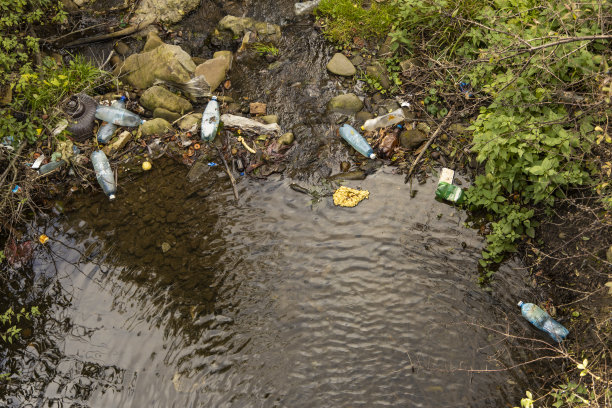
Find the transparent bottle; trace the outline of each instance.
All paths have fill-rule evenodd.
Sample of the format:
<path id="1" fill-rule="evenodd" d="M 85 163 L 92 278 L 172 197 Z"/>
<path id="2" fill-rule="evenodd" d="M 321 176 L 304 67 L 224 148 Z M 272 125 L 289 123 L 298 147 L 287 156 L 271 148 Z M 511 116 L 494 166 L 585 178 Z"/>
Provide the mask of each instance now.
<path id="1" fill-rule="evenodd" d="M 92 152 L 91 159 L 98 182 L 105 194 L 112 200 L 115 198 L 116 190 L 116 186 L 114 174 L 111 168 L 108 160 L 105 154 L 100 150 Z"/>
<path id="2" fill-rule="evenodd" d="M 112 137 L 114 133 L 117 128 L 117 125 L 110 123 L 106 123 L 99 127 L 97 136 L 97 140 L 99 143 L 106 144 Z M 111 107 L 117 107 L 115 108 L 125 109 L 125 103 L 126 99 L 124 95 L 118 100 L 114 101 L 111 105 Z"/>
<path id="3" fill-rule="evenodd" d="M 64 160 L 59 159 L 61 160 L 55 161 L 53 161 L 41 166 L 38 170 L 39 174 L 41 175 L 49 173 L 61 167 L 68 163 Z"/>
<path id="4" fill-rule="evenodd" d="M 396 124 L 401 122 L 405 119 L 405 115 L 402 108 L 396 110 L 385 115 L 370 119 L 365 122 L 362 128 L 367 131 L 372 131 L 378 128 L 388 127 Z"/>
<path id="5" fill-rule="evenodd" d="M 350 144 L 353 148 L 366 157 L 373 159 L 377 158 L 372 148 L 361 134 L 350 125 L 344 124 L 339 130 L 340 136 Z"/>
<path id="6" fill-rule="evenodd" d="M 201 139 L 205 141 L 210 141 L 214 140 L 217 132 L 220 119 L 220 114 L 218 101 L 216 96 L 213 96 L 209 103 L 207 105 L 203 113 L 201 125 Z"/>
<path id="7" fill-rule="evenodd" d="M 532 303 L 525 303 L 521 301 L 517 304 L 521 309 L 523 317 L 536 327 L 550 336 L 554 340 L 558 342 L 564 340 L 569 333 L 569 330 L 555 320 L 544 310 Z"/>
<path id="8" fill-rule="evenodd" d="M 136 127 L 144 122 L 138 115 L 128 110 L 115 107 L 111 107 L 102 105 L 98 105 L 96 109 L 95 116 L 97 119 L 105 121 L 112 124 L 120 126 L 132 127 Z"/>

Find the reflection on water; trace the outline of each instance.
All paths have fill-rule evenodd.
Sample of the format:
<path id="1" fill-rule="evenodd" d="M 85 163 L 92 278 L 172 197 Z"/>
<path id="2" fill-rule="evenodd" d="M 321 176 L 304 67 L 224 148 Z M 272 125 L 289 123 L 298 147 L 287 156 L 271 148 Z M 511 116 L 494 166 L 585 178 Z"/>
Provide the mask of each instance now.
<path id="1" fill-rule="evenodd" d="M 474 284 L 481 238 L 463 226 L 464 215 L 433 199 L 434 182 L 421 186 L 416 198 L 411 200 L 402 179 L 384 168 L 365 180 L 348 184 L 369 189 L 372 195 L 354 209 L 335 208 L 330 198 L 312 207 L 308 197 L 291 191 L 286 180 L 261 182 L 239 179 L 240 202 L 235 204 L 229 183 L 219 168 L 213 168 L 199 185 L 186 183 L 186 170 L 165 159 L 119 193 L 117 200 L 110 202 L 101 194 L 79 198 L 46 227 L 46 234 L 55 238 L 47 255 L 39 258 L 34 268 L 38 273 L 57 274 L 73 305 L 55 318 L 71 322 L 56 339 L 64 356 L 42 371 L 48 380 L 37 401 L 68 406 L 73 403 L 96 407 L 208 407 L 212 406 L 355 407 L 395 406 L 480 407 L 503 406 L 521 395 L 521 373 L 471 374 L 457 369 L 498 367 L 488 357 L 506 346 L 495 335 L 468 322 L 491 326 L 508 324 L 505 314 L 513 314 L 517 289 L 508 277 L 518 274 L 507 266 L 499 272 L 497 285 L 489 292 Z"/>

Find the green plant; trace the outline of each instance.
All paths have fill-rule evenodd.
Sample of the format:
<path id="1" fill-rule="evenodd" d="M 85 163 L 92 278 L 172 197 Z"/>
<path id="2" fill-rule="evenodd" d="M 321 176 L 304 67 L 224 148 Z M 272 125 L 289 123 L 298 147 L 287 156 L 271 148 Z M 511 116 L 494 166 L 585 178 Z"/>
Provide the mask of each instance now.
<path id="1" fill-rule="evenodd" d="M 522 398 L 521 401 L 521 408 L 534 408 L 534 402 L 532 393 L 530 391 L 526 391 L 526 398 Z M 517 408 L 519 407 L 515 407 L 513 408 Z"/>
<path id="2" fill-rule="evenodd" d="M 361 39 L 378 38 L 382 38 L 387 35 L 393 23 L 394 15 L 396 11 L 396 4 L 390 1 L 383 3 L 372 2 L 369 9 L 363 8 L 363 0 L 322 0 L 315 11 L 318 20 L 323 26 L 323 30 L 325 37 L 332 41 L 348 47 L 356 37 Z"/>
<path id="3" fill-rule="evenodd" d="M 22 318 L 29 320 L 40 315 L 39 310 L 37 306 L 32 306 L 29 311 L 25 308 L 21 308 L 20 312 L 16 313 L 10 308 L 2 314 L 0 314 L 0 323 L 4 329 L 0 329 L 0 337 L 6 342 L 12 344 L 14 340 L 18 338 L 22 329 L 17 327 L 17 325 L 13 322 L 19 323 Z"/>
<path id="4" fill-rule="evenodd" d="M 274 56 L 277 56 L 279 53 L 279 49 L 273 45 L 269 44 L 259 43 L 253 43 L 253 48 L 259 55 L 263 56 L 267 54 Z"/>

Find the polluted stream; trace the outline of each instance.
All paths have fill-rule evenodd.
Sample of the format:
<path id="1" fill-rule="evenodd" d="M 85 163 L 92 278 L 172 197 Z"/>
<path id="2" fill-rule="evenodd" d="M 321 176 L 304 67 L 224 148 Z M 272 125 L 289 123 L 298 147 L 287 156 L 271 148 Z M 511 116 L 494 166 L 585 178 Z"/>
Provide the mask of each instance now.
<path id="1" fill-rule="evenodd" d="M 530 327 L 520 319 L 516 302 L 532 299 L 525 271 L 512 261 L 502 265 L 490 287 L 477 285 L 478 261 L 484 242 L 476 230 L 466 227 L 467 214 L 435 199 L 436 177 L 414 186 L 415 196 L 392 167 L 371 167 L 367 179 L 342 183 L 370 191 L 370 197 L 354 208 L 335 207 L 329 195 L 316 199 L 289 188 L 296 181 L 312 189 L 322 188 L 321 180 L 337 170 L 341 160 L 355 161 L 349 148 L 335 134 L 341 117 L 325 113 L 326 101 L 341 92 L 363 93 L 360 84 L 331 77 L 324 68 L 334 51 L 313 28 L 312 17 L 292 20 L 292 2 L 205 3 L 183 22 L 205 38 L 218 19 L 230 12 L 284 25 L 279 59 L 274 63 L 237 59 L 230 73 L 234 96 L 267 103 L 269 113 L 278 114 L 281 128 L 294 131 L 296 142 L 286 155 L 286 171 L 263 180 L 237 176 L 238 202 L 222 166 L 211 167 L 196 183 L 187 181 L 188 168 L 166 157 L 154 160 L 152 171 L 121 177 L 116 200 L 109 202 L 101 192 L 77 192 L 56 207 L 54 212 L 37 220 L 36 231 L 52 238 L 36 255 L 33 266 L 35 275 L 54 279 L 67 305 L 50 307 L 45 336 L 29 344 L 40 357 L 23 366 L 36 377 L 20 395 L 3 400 L 9 406 L 168 407 L 498 407 L 515 405 L 531 382 L 524 368 L 503 370 L 527 360 L 526 352 L 514 348 L 503 333 L 523 335 Z M 199 48 L 203 56 L 217 49 Z"/>

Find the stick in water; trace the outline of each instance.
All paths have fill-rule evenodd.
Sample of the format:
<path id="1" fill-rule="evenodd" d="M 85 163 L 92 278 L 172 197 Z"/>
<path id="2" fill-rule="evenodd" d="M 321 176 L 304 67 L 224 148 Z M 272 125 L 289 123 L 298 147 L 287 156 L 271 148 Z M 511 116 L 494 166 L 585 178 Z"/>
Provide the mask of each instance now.
<path id="1" fill-rule="evenodd" d="M 237 202 L 239 199 L 239 197 L 236 185 L 236 182 L 234 178 L 222 153 L 218 147 L 216 147 L 216 149 L 223 163 L 233 188 L 233 192 L 236 200 Z"/>

